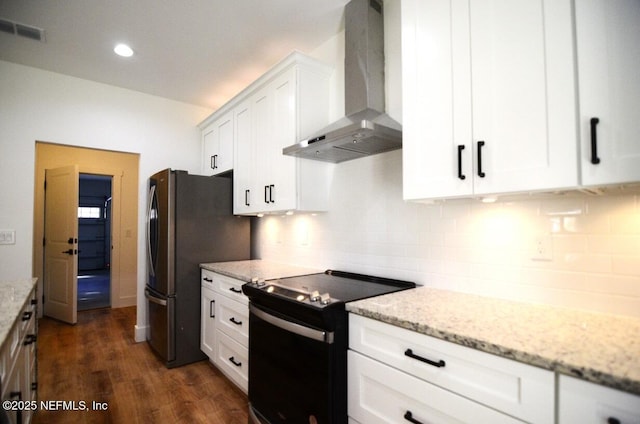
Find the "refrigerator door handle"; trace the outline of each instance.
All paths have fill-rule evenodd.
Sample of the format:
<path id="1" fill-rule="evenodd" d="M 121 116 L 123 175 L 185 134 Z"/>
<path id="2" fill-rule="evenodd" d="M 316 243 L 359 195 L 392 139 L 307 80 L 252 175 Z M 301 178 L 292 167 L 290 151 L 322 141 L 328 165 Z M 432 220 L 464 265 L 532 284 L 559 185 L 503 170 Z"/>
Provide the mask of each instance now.
<path id="1" fill-rule="evenodd" d="M 154 264 L 153 263 L 151 241 L 151 216 L 153 204 L 153 200 L 155 196 L 156 185 L 152 185 L 150 188 L 149 193 L 147 209 L 147 230 L 146 234 L 148 267 L 150 275 L 155 276 Z"/>
<path id="2" fill-rule="evenodd" d="M 149 301 L 157 304 L 163 306 L 167 306 L 167 300 L 156 297 L 151 294 L 148 289 L 145 289 L 145 296 Z"/>

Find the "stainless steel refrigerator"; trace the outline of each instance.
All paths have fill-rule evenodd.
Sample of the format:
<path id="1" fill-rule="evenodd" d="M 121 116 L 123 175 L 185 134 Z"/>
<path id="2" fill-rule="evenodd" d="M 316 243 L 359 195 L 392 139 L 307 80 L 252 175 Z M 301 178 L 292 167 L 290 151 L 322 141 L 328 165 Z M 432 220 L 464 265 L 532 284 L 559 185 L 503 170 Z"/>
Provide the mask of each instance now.
<path id="1" fill-rule="evenodd" d="M 147 219 L 147 262 L 148 277 L 145 293 L 148 309 L 147 342 L 170 369 L 207 358 L 200 348 L 200 263 L 250 259 L 250 218 L 233 216 L 232 197 L 232 177 L 226 177 L 190 175 L 185 171 L 177 171 L 166 169 L 150 177 L 149 184 Z"/>

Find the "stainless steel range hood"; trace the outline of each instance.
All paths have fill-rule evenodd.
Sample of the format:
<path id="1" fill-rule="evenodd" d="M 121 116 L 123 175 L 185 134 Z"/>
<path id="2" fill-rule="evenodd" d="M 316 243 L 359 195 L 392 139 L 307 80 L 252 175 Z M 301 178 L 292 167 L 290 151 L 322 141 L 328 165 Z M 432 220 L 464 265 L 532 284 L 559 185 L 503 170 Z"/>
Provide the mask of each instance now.
<path id="1" fill-rule="evenodd" d="M 283 154 L 305 158 L 336 163 L 397 149 L 402 148 L 402 138 L 401 125 L 391 118 L 385 113 L 383 8 L 379 0 L 352 0 L 345 7 L 345 117 L 313 134 L 306 139 L 283 149 Z"/>

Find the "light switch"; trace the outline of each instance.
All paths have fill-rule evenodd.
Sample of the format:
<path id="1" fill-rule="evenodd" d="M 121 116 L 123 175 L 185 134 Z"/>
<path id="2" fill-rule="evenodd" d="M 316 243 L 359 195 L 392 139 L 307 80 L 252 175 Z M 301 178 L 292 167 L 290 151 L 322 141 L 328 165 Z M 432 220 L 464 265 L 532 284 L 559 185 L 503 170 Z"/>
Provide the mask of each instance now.
<path id="1" fill-rule="evenodd" d="M 0 245 L 8 245 L 15 244 L 15 230 L 0 230 Z"/>

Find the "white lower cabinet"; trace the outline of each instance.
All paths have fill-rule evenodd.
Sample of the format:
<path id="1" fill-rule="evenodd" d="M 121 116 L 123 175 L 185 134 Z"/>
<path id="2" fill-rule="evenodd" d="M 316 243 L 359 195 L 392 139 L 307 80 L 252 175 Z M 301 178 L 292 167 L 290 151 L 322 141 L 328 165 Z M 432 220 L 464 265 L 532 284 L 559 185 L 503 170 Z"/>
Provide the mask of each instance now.
<path id="1" fill-rule="evenodd" d="M 29 296 L 24 305 L 20 315 L 14 324 L 13 328 L 7 336 L 6 341 L 0 352 L 0 393 L 2 401 L 16 401 L 31 402 L 37 400 L 37 361 L 36 354 L 37 332 L 36 290 L 34 289 Z M 32 421 L 34 409 L 30 408 L 4 408 L 3 412 L 7 414 L 8 422 L 24 424 Z M 4 417 L 0 416 L 0 420 L 3 424 Z"/>
<path id="2" fill-rule="evenodd" d="M 348 406 L 349 414 L 362 423 L 380 424 L 394 422 L 435 423 L 477 422 L 488 423 L 516 423 L 521 421 L 434 385 L 353 351 L 348 351 L 348 357 L 350 390 L 349 391 Z"/>
<path id="3" fill-rule="evenodd" d="M 559 424 L 566 424 L 580 423 L 585 424 L 623 424 L 640 423 L 640 396 L 623 392 L 567 376 L 561 375 L 559 379 L 559 393 L 558 397 L 559 407 Z"/>
<path id="4" fill-rule="evenodd" d="M 216 350 L 214 364 L 229 378 L 246 393 L 248 390 L 248 351 L 247 346 L 242 345 L 234 340 L 222 331 L 218 330 L 217 336 Z"/>
<path id="5" fill-rule="evenodd" d="M 228 277 L 202 268 L 201 278 L 201 350 L 209 357 L 210 361 L 232 381 L 246 393 L 248 389 L 248 343 L 249 321 L 248 300 L 242 292 L 241 287 L 245 282 Z"/>
<path id="6" fill-rule="evenodd" d="M 215 318 L 216 312 L 216 296 L 214 291 L 210 288 L 202 284 L 201 289 L 201 339 L 200 346 L 202 351 L 210 358 L 214 356 L 216 328 L 216 322 Z"/>
<path id="7" fill-rule="evenodd" d="M 349 416 L 362 423 L 403 422 L 438 423 L 461 422 L 510 422 L 553 423 L 555 418 L 555 378 L 553 372 L 524 364 L 350 313 L 349 336 Z"/>

